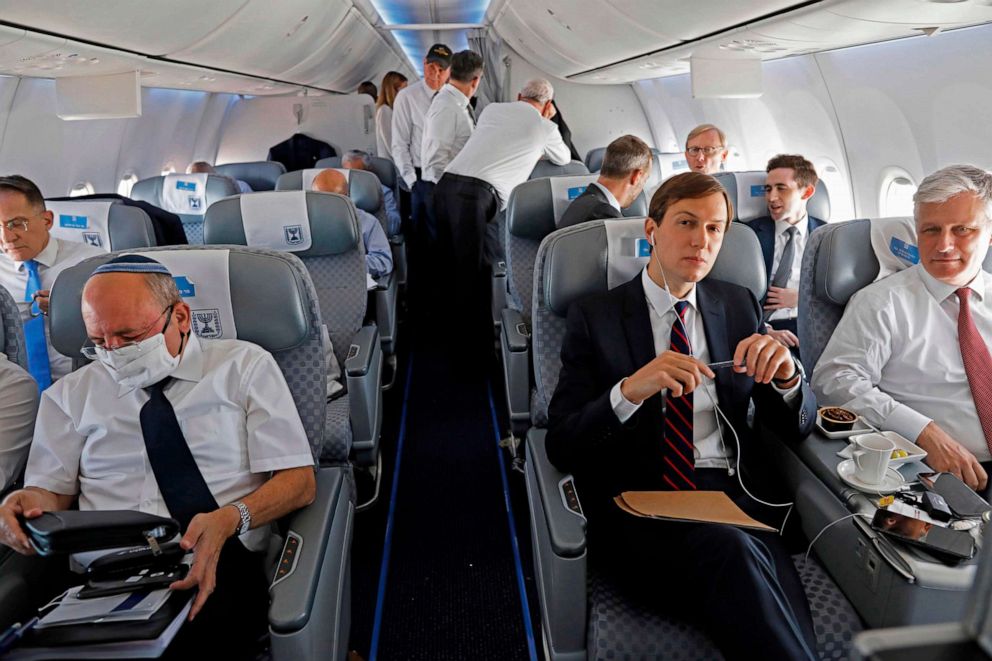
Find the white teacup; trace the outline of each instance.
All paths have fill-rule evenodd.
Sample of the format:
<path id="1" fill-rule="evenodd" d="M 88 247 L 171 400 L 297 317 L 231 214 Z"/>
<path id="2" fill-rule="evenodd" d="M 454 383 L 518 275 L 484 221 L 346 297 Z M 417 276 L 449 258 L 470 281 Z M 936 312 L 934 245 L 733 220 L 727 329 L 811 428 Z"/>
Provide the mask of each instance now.
<path id="1" fill-rule="evenodd" d="M 876 485 L 882 483 L 886 475 L 895 446 L 894 442 L 879 433 L 870 433 L 858 436 L 854 440 L 855 450 L 851 453 L 855 464 L 854 476 L 866 484 Z"/>

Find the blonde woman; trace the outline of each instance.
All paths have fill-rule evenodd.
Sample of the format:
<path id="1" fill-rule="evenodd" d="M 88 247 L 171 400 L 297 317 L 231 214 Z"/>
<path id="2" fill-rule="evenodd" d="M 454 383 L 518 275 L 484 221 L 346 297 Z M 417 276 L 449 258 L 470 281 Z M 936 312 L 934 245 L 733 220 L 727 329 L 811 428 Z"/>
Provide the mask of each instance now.
<path id="1" fill-rule="evenodd" d="M 390 147 L 392 136 L 392 108 L 397 93 L 407 85 L 407 78 L 401 73 L 394 71 L 389 71 L 383 78 L 376 103 L 376 115 L 377 149 L 379 156 L 392 159 Z"/>

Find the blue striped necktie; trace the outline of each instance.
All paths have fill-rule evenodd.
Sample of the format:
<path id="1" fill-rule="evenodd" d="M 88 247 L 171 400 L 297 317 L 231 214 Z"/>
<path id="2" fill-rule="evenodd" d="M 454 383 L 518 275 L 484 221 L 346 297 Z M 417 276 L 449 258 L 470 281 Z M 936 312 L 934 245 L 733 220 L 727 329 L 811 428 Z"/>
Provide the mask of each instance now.
<path id="1" fill-rule="evenodd" d="M 38 263 L 34 260 L 28 260 L 23 263 L 28 276 L 24 300 L 31 304 L 31 311 L 32 315 L 24 324 L 25 339 L 28 359 L 29 372 L 37 382 L 41 392 L 51 385 L 52 381 L 45 329 L 45 321 L 34 301 L 34 294 L 42 289 L 40 276 L 38 270 Z"/>
<path id="2" fill-rule="evenodd" d="M 693 435 L 693 394 L 689 393 L 679 397 L 673 397 L 670 390 L 666 395 L 666 412 L 664 424 L 662 455 L 662 477 L 667 487 L 673 490 L 695 490 L 695 465 Z M 684 301 L 675 302 L 675 310 L 678 317 L 672 325 L 669 350 L 687 355 L 693 354 L 687 335 L 685 318 L 689 303 Z"/>

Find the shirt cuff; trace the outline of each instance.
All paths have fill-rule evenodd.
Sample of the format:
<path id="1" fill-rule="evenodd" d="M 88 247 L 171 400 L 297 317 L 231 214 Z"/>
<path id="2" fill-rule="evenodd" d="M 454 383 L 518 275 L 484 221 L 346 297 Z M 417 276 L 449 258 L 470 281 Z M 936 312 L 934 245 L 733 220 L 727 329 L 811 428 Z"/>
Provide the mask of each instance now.
<path id="1" fill-rule="evenodd" d="M 410 188 L 411 191 L 417 179 L 415 173 L 414 176 L 409 178 L 405 177 L 404 176 L 404 180 L 409 188 Z"/>
<path id="2" fill-rule="evenodd" d="M 782 396 L 785 403 L 790 404 L 798 397 L 801 387 L 802 377 L 797 371 L 796 376 L 800 377 L 793 386 L 787 389 L 779 387 L 772 380 L 771 385 L 774 390 Z"/>
<path id="3" fill-rule="evenodd" d="M 621 423 L 625 423 L 641 406 L 641 404 L 635 404 L 626 399 L 623 395 L 621 389 L 621 385 L 626 379 L 625 377 L 613 387 L 610 393 L 610 399 L 613 410 L 618 419 Z"/>
<path id="4" fill-rule="evenodd" d="M 894 408 L 890 414 L 886 417 L 882 424 L 883 429 L 894 431 L 914 443 L 923 430 L 932 420 L 926 416 L 917 412 L 911 408 L 905 405 L 896 403 Z"/>

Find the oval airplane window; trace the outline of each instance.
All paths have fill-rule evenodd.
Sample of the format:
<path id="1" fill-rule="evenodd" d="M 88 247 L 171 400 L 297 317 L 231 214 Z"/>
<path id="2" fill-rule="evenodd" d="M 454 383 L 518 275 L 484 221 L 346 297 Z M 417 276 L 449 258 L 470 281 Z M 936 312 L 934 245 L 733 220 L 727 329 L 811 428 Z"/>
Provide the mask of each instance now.
<path id="1" fill-rule="evenodd" d="M 117 189 L 117 193 L 125 197 L 129 196 L 134 184 L 138 181 L 137 175 L 133 173 L 128 173 L 123 176 L 118 185 Z"/>
<path id="2" fill-rule="evenodd" d="M 881 217 L 904 216 L 912 216 L 914 212 L 914 206 L 913 197 L 917 189 L 917 186 L 910 175 L 903 170 L 892 168 L 884 178 L 880 192 L 879 208 Z"/>
<path id="3" fill-rule="evenodd" d="M 70 197 L 76 197 L 94 194 L 95 190 L 92 184 L 88 182 L 78 182 L 69 190 L 68 195 Z"/>

